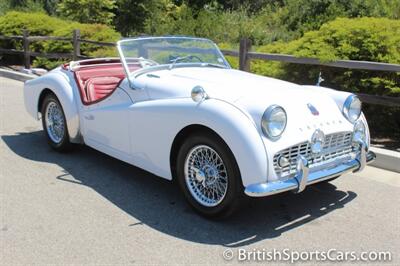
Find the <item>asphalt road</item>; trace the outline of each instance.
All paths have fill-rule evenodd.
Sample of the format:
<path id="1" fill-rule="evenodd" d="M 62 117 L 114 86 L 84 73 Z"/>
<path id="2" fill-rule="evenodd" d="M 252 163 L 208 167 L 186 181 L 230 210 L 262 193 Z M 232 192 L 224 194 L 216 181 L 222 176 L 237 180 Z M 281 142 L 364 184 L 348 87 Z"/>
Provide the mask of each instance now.
<path id="1" fill-rule="evenodd" d="M 323 252 L 333 249 L 350 252 L 381 251 L 391 251 L 392 260 L 386 264 L 400 265 L 400 175 L 368 166 L 363 173 L 346 175 L 331 183 L 307 188 L 302 194 L 289 193 L 268 198 L 247 201 L 240 213 L 225 221 L 209 221 L 196 215 L 185 202 L 176 186 L 135 167 L 126 164 L 86 147 L 82 146 L 67 154 L 56 153 L 47 145 L 39 122 L 30 118 L 23 108 L 22 82 L 0 78 L 0 213 L 0 265 L 29 264 L 219 264 L 238 263 L 238 250 L 282 251 L 288 249 L 292 252 L 318 251 Z M 232 250 L 234 257 L 231 261 L 224 260 L 222 253 L 228 248 Z"/>

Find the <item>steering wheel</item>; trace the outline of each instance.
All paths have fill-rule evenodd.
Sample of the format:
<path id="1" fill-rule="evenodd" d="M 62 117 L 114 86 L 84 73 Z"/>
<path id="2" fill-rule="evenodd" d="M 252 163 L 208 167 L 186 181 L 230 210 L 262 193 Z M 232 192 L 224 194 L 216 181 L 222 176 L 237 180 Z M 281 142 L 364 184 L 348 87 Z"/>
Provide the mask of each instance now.
<path id="1" fill-rule="evenodd" d="M 203 63 L 204 61 L 199 57 L 195 55 L 190 55 L 189 53 L 189 55 L 181 57 L 179 57 L 179 56 L 172 59 L 170 59 L 170 63 L 174 64 L 180 61 L 188 60 L 192 59 L 196 59 L 200 62 Z"/>

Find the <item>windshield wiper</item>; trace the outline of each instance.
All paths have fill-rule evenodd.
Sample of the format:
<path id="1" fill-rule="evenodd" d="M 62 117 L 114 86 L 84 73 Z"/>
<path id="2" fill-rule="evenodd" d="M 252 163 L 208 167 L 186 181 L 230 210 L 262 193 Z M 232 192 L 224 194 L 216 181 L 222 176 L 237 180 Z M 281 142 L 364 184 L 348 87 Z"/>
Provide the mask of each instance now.
<path id="1" fill-rule="evenodd" d="M 174 68 L 175 64 L 181 61 L 194 58 L 200 61 L 199 64 L 203 67 L 210 67 L 223 68 L 227 68 L 227 66 L 225 65 L 218 64 L 214 63 L 204 62 L 197 56 L 193 55 L 186 55 L 188 56 L 177 57 L 171 60 L 170 61 L 169 70 L 170 70 Z"/>
<path id="2" fill-rule="evenodd" d="M 188 56 L 178 57 L 177 57 L 169 62 L 172 64 L 170 64 L 169 69 L 170 70 L 172 69 L 177 62 L 187 59 L 190 59 L 191 57 L 191 55 L 186 55 Z"/>
<path id="3" fill-rule="evenodd" d="M 201 63 L 203 63 L 202 59 L 199 57 L 195 55 L 186 55 L 188 56 L 177 57 L 174 59 L 169 61 L 172 63 L 170 64 L 169 69 L 171 70 L 177 62 L 182 61 L 188 59 L 193 59 L 193 58 L 198 60 Z"/>
<path id="4" fill-rule="evenodd" d="M 227 68 L 227 66 L 219 64 L 211 63 L 202 63 L 201 66 L 215 67 L 218 68 L 225 68 L 223 69 Z"/>

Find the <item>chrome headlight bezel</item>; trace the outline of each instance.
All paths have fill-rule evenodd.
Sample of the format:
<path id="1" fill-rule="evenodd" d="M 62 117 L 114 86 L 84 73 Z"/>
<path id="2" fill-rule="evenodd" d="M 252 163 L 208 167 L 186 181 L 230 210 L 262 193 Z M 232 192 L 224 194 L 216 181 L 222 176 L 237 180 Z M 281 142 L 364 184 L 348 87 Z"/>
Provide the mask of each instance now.
<path id="1" fill-rule="evenodd" d="M 272 140 L 276 140 L 280 138 L 284 131 L 285 131 L 287 123 L 287 115 L 285 109 L 278 105 L 270 105 L 265 111 L 262 117 L 261 122 L 261 129 L 265 136 Z M 280 123 L 278 131 L 276 132 L 277 129 L 273 129 L 272 126 L 276 126 L 276 124 L 271 124 L 273 123 Z"/>
<path id="2" fill-rule="evenodd" d="M 361 115 L 361 111 L 362 103 L 356 95 L 352 94 L 353 95 L 348 96 L 343 105 L 343 109 L 342 112 L 348 121 L 354 124 L 359 118 Z"/>

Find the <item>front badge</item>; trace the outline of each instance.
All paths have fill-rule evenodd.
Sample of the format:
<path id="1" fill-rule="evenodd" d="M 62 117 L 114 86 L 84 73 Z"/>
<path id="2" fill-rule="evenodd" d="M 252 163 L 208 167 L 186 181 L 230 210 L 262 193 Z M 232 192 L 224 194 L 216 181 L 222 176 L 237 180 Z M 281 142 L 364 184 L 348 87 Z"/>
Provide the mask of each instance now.
<path id="1" fill-rule="evenodd" d="M 313 115 L 318 116 L 319 114 L 319 112 L 312 104 L 308 103 L 307 106 Z"/>

